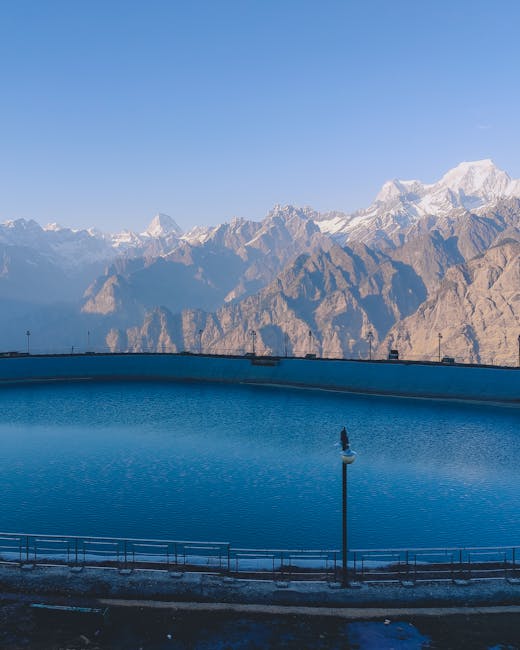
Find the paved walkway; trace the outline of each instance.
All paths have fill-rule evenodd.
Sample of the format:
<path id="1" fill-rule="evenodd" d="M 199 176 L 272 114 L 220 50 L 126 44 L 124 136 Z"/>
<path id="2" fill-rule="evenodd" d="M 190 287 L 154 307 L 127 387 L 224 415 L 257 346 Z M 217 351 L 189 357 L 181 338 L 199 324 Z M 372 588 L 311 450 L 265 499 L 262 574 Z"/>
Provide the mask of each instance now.
<path id="1" fill-rule="evenodd" d="M 308 616 L 341 618 L 347 620 L 362 620 L 420 617 L 460 616 L 477 615 L 506 614 L 520 614 L 520 605 L 488 606 L 474 607 L 470 606 L 448 607 L 372 607 L 362 608 L 291 606 L 250 604 L 183 602 L 175 602 L 147 600 L 112 599 L 104 598 L 97 601 L 102 605 L 108 607 L 126 607 L 177 611 L 246 614 L 284 616 Z"/>

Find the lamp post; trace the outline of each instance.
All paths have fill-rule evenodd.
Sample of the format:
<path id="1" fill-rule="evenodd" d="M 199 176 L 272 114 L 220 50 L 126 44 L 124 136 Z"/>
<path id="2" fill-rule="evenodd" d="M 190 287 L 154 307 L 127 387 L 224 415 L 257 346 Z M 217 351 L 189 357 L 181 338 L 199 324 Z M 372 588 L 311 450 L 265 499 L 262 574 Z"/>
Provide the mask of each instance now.
<path id="1" fill-rule="evenodd" d="M 439 364 L 441 361 L 441 342 L 442 338 L 443 338 L 441 333 L 438 333 L 438 358 Z"/>
<path id="2" fill-rule="evenodd" d="M 312 330 L 309 330 L 308 334 L 309 340 L 309 344 L 308 353 L 311 354 L 312 352 Z"/>
<path id="3" fill-rule="evenodd" d="M 26 334 L 27 340 L 27 353 L 29 356 L 30 352 L 30 337 L 31 333 L 30 330 L 27 330 L 25 334 Z"/>
<path id="4" fill-rule="evenodd" d="M 367 337 L 369 344 L 369 360 L 372 360 L 372 343 L 374 336 L 372 331 L 369 331 Z"/>
<path id="5" fill-rule="evenodd" d="M 342 587 L 348 587 L 348 563 L 347 528 L 347 466 L 355 461 L 357 453 L 350 449 L 350 445 L 347 432 L 344 426 L 340 433 L 340 438 L 342 449 L 341 453 L 342 461 L 342 582 Z"/>
<path id="6" fill-rule="evenodd" d="M 198 331 L 198 352 L 200 356 L 202 353 L 202 337 L 203 331 L 204 330 L 200 329 Z"/>
<path id="7" fill-rule="evenodd" d="M 250 330 L 250 334 L 252 342 L 252 354 L 255 355 L 255 345 L 256 335 L 257 335 L 255 330 Z"/>

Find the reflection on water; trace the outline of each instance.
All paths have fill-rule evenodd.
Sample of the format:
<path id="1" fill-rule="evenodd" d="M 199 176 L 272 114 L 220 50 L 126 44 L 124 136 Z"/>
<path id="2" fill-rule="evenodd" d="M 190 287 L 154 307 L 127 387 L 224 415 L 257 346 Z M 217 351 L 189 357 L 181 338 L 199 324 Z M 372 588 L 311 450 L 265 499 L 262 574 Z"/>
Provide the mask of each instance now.
<path id="1" fill-rule="evenodd" d="M 254 387 L 167 383 L 139 384 L 108 383 L 3 388 L 0 392 L 0 457 L 1 531 L 15 531 L 231 541 L 235 546 L 336 547 L 340 544 L 341 504 L 341 467 L 338 444 L 340 427 L 346 423 L 358 460 L 349 470 L 349 522 L 350 547 L 379 547 L 519 544 L 520 526 L 517 508 L 520 501 L 520 409 L 358 396 L 312 391 Z"/>

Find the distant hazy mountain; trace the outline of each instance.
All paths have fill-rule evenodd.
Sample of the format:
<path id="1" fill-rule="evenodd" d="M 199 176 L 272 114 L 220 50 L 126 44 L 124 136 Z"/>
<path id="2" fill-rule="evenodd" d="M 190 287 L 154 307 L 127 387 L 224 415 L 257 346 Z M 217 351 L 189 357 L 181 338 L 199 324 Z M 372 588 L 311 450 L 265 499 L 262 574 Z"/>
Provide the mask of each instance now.
<path id="1" fill-rule="evenodd" d="M 128 230 L 113 234 L 103 233 L 95 229 L 83 229 L 77 230 L 66 228 L 54 223 L 43 227 L 33 220 L 20 219 L 6 221 L 0 224 L 0 247 L 20 247 L 36 251 L 47 257 L 49 262 L 57 266 L 72 270 L 98 262 L 106 262 L 128 251 L 134 255 L 145 254 L 160 243 L 163 249 L 171 250 L 178 242 L 182 232 L 173 219 L 163 214 L 157 214 L 146 229 L 141 235 Z"/>
<path id="2" fill-rule="evenodd" d="M 385 184 L 370 207 L 349 215 L 339 212 L 321 214 L 309 208 L 277 205 L 261 222 L 239 219 L 212 227 L 196 227 L 185 234 L 169 216 L 158 213 L 143 232 L 101 233 L 95 230 L 73 230 L 53 224 L 42 228 L 35 221 L 17 220 L 0 224 L 0 348 L 23 348 L 25 328 L 32 328 L 35 349 L 85 349 L 87 340 L 96 349 L 129 350 L 199 350 L 218 352 L 242 352 L 251 348 L 251 331 L 255 330 L 255 347 L 261 353 L 300 354 L 311 352 L 328 356 L 367 356 L 369 331 L 373 336 L 373 354 L 385 357 L 389 346 L 397 346 L 406 358 L 437 358 L 439 332 L 445 354 L 471 360 L 513 363 L 518 357 L 515 342 L 520 331 L 519 296 L 520 184 L 488 160 L 459 164 L 434 184 L 394 180 Z"/>
<path id="3" fill-rule="evenodd" d="M 261 223 L 238 219 L 207 230 L 202 238 L 185 239 L 169 254 L 151 259 L 140 258 L 119 260 L 108 267 L 104 275 L 100 277 L 88 288 L 82 309 L 83 313 L 112 314 L 124 311 L 134 316 L 156 306 L 163 306 L 176 313 L 188 308 L 216 309 L 222 304 L 253 293 L 268 283 L 289 261 L 302 252 L 329 245 L 329 240 L 320 233 L 319 229 L 305 211 L 290 207 L 283 208 L 277 207 Z"/>

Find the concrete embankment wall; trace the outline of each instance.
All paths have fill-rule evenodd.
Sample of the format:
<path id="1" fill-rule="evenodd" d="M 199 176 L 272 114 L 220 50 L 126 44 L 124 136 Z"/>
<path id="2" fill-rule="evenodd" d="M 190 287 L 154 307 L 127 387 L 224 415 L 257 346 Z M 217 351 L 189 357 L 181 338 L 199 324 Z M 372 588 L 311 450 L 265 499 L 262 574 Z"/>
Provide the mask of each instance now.
<path id="1" fill-rule="evenodd" d="M 83 355 L 37 355 L 13 357 L 0 357 L 0 383 L 61 380 L 168 380 L 240 383 L 256 383 L 320 388 L 372 394 L 486 401 L 520 404 L 520 369 L 513 368 L 435 364 L 431 363 L 333 360 L 290 358 L 281 359 L 172 354 L 87 354 Z"/>
<path id="2" fill-rule="evenodd" d="M 520 585 L 504 580 L 489 580 L 460 585 L 451 582 L 418 584 L 413 587 L 403 586 L 399 583 L 362 585 L 356 588 L 337 589 L 338 584 L 321 581 L 286 581 L 231 579 L 227 576 L 199 572 L 195 573 L 171 574 L 166 571 L 135 570 L 130 573 L 86 567 L 79 572 L 73 571 L 67 566 L 55 567 L 35 567 L 29 570 L 12 565 L 0 566 L 0 578 L 4 592 L 54 596 L 58 595 L 82 597 L 142 599 L 149 598 L 154 600 L 244 603 L 291 605 L 347 606 L 351 607 L 386 606 L 398 607 L 411 606 L 436 606 L 510 604 L 520 604 Z"/>

